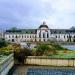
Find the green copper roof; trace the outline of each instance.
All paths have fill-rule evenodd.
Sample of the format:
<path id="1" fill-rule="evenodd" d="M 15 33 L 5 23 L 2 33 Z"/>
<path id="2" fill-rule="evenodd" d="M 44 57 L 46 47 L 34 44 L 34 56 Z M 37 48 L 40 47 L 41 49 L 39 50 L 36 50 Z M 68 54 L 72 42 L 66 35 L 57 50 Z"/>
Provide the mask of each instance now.
<path id="1" fill-rule="evenodd" d="M 45 27 L 48 28 L 48 26 L 46 25 L 40 25 L 39 28 Z"/>

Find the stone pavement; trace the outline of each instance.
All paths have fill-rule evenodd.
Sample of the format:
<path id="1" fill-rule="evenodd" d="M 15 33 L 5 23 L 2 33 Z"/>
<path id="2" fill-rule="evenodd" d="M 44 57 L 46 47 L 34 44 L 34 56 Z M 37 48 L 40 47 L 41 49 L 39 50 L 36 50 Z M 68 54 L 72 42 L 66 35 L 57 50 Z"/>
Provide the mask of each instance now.
<path id="1" fill-rule="evenodd" d="M 18 66 L 14 66 L 9 72 L 8 75 L 28 75 L 26 74 L 27 72 L 28 67 L 23 65 L 16 65 Z"/>

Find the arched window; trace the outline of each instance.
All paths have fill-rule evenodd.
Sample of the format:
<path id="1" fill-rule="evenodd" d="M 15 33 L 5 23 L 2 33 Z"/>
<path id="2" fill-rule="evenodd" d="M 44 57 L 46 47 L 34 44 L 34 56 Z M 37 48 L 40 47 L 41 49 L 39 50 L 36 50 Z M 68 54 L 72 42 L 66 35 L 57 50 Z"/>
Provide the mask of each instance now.
<path id="1" fill-rule="evenodd" d="M 45 33 L 43 33 L 43 38 L 45 38 Z"/>

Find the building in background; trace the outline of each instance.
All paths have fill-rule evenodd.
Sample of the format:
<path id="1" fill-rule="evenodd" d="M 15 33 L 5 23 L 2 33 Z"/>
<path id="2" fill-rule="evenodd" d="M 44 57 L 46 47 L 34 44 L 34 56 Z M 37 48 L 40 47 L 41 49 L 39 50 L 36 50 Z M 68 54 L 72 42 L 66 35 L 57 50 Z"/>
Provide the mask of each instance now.
<path id="1" fill-rule="evenodd" d="M 31 42 L 42 41 L 43 42 L 53 40 L 61 41 L 68 42 L 75 42 L 75 29 L 71 28 L 72 29 L 49 29 L 49 28 L 44 21 L 37 29 L 19 29 L 11 30 L 13 29 L 7 30 L 5 32 L 5 37 L 4 35 L 5 39 L 6 40 L 12 42 L 18 43 L 22 42 L 26 42 L 31 41 Z"/>

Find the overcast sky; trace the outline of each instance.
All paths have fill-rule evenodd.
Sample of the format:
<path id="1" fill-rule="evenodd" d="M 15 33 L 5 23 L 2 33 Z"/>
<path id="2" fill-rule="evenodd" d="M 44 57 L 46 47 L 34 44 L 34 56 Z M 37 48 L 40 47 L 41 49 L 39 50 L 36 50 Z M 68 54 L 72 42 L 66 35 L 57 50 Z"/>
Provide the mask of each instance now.
<path id="1" fill-rule="evenodd" d="M 3 28 L 5 29 L 13 27 L 24 28 L 22 29 L 26 28 L 30 28 L 28 29 L 34 28 L 38 28 L 38 26 L 43 22 L 41 21 L 46 21 L 47 25 L 48 23 L 49 28 L 53 28 L 51 29 L 56 28 L 54 29 L 58 28 L 62 28 L 61 29 L 63 28 L 67 29 L 65 28 L 70 28 L 71 26 L 75 26 L 75 0 L 0 0 L 0 29 L 4 29 Z"/>

